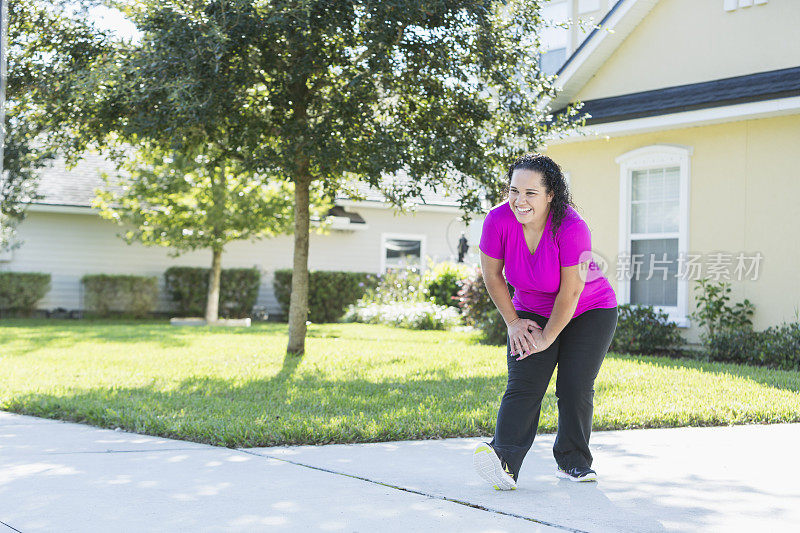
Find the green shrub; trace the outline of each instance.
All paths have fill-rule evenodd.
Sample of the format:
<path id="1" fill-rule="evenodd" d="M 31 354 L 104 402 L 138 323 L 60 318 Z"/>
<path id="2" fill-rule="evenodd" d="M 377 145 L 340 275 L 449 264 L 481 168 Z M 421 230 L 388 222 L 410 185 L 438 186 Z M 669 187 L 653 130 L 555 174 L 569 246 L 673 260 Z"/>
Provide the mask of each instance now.
<path id="1" fill-rule="evenodd" d="M 20 272 L 0 272 L 0 312 L 16 314 L 26 316 L 31 314 L 35 309 L 37 304 L 49 291 L 51 282 L 51 275 L 46 273 Z"/>
<path id="2" fill-rule="evenodd" d="M 167 293 L 174 304 L 177 313 L 183 316 L 193 316 L 204 315 L 206 304 L 210 269 L 195 267 L 170 267 L 164 273 L 165 286 Z"/>
<path id="3" fill-rule="evenodd" d="M 158 277 L 127 275 L 92 274 L 83 276 L 82 281 L 84 288 L 84 307 L 90 313 L 98 316 L 105 317 L 115 314 L 130 315 L 143 318 L 154 311 L 158 301 Z"/>
<path id="4" fill-rule="evenodd" d="M 200 316 L 204 315 L 208 297 L 208 286 L 210 274 L 210 268 L 192 267 L 170 267 L 164 274 L 166 290 L 176 307 L 176 312 L 184 316 Z M 241 318 L 248 317 L 257 300 L 260 284 L 260 271 L 256 268 L 231 268 L 221 270 L 220 285 L 219 311 L 220 317 L 231 318 Z"/>
<path id="5" fill-rule="evenodd" d="M 242 318 L 249 317 L 257 301 L 261 279 L 260 271 L 256 268 L 231 268 L 222 270 L 220 284 L 220 303 L 219 308 L 222 316 L 230 318 Z"/>
<path id="6" fill-rule="evenodd" d="M 616 330 L 609 350 L 624 353 L 655 354 L 659 352 L 673 352 L 679 350 L 683 341 L 675 323 L 669 321 L 667 313 L 655 310 L 652 306 L 640 306 L 621 303 L 618 307 L 618 320 Z"/>
<path id="7" fill-rule="evenodd" d="M 476 268 L 469 277 L 464 280 L 458 294 L 458 303 L 466 324 L 474 327 L 480 330 L 482 334 L 481 341 L 488 344 L 503 345 L 507 343 L 507 327 L 502 316 L 491 299 L 485 285 L 480 268 Z M 513 297 L 514 289 L 508 284 L 509 294 Z"/>
<path id="8" fill-rule="evenodd" d="M 735 329 L 727 328 L 717 330 L 712 337 L 708 338 L 706 355 L 709 360 L 763 366 L 785 370 L 795 370 L 800 369 L 800 322 L 791 322 L 768 328 L 764 331 L 758 332 L 748 328 Z"/>
<path id="9" fill-rule="evenodd" d="M 399 327 L 422 330 L 446 330 L 461 324 L 461 315 L 457 309 L 447 306 L 441 306 L 431 302 L 397 302 L 392 304 L 368 303 L 362 305 L 360 302 L 349 307 L 343 320 L 347 322 L 358 322 L 374 324 L 382 324 Z"/>
<path id="10" fill-rule="evenodd" d="M 427 293 L 425 289 L 422 276 L 417 268 L 391 270 L 381 275 L 377 275 L 374 284 L 366 290 L 358 303 L 362 304 L 375 303 L 390 305 L 399 302 L 416 303 L 427 301 Z"/>
<path id="11" fill-rule="evenodd" d="M 468 266 L 463 264 L 448 262 L 444 262 L 430 267 L 422 279 L 422 284 L 426 292 L 426 296 L 438 305 L 442 305 L 455 307 L 459 307 L 458 294 L 465 279 L 469 278 L 472 269 Z"/>
<path id="12" fill-rule="evenodd" d="M 701 333 L 701 337 L 706 344 L 719 332 L 726 330 L 752 330 L 752 318 L 754 311 L 754 305 L 747 299 L 732 306 L 728 304 L 731 290 L 729 283 L 721 282 L 713 284 L 707 279 L 700 279 L 694 290 L 699 293 L 696 297 L 696 310 L 690 314 L 691 318 L 697 321 L 698 325 L 706 329 Z"/>
<path id="13" fill-rule="evenodd" d="M 364 294 L 368 290 L 377 284 L 378 276 L 370 273 L 335 271 L 309 271 L 308 320 L 318 323 L 336 322 L 342 318 L 348 306 L 358 301 Z M 281 307 L 284 316 L 288 316 L 291 295 L 292 271 L 288 269 L 281 269 L 274 272 L 273 284 L 275 295 Z"/>

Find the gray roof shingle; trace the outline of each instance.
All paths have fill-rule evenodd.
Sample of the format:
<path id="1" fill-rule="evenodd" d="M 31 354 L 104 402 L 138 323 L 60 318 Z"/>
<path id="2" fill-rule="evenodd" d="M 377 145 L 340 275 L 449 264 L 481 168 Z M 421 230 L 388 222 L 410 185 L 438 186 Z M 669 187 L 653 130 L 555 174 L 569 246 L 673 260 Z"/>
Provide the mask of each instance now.
<path id="1" fill-rule="evenodd" d="M 576 119 L 589 113 L 592 117 L 586 119 L 586 125 L 605 123 L 693 110 L 781 98 L 800 95 L 800 66 L 783 69 L 677 86 L 585 101 Z M 563 108 L 554 114 L 565 112 Z"/>

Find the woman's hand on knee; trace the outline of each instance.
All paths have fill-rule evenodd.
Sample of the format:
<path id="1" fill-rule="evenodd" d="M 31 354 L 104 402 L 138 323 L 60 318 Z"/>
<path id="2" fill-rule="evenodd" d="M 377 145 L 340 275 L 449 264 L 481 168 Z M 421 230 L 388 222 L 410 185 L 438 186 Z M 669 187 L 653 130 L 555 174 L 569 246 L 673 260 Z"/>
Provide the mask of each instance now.
<path id="1" fill-rule="evenodd" d="M 541 327 L 533 320 L 522 318 L 517 318 L 508 325 L 508 333 L 510 346 L 512 355 L 518 355 L 524 357 L 537 351 L 536 338 L 532 332 L 541 332 Z"/>

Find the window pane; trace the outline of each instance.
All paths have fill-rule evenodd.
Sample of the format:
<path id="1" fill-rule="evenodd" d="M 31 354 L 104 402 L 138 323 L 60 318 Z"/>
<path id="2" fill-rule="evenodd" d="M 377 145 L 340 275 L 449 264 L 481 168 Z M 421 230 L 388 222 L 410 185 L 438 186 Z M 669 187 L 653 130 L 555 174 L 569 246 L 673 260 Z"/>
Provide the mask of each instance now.
<path id="1" fill-rule="evenodd" d="M 559 48 L 550 50 L 541 54 L 539 58 L 539 67 L 542 72 L 547 75 L 551 75 L 556 73 L 566 60 L 566 48 Z"/>
<path id="2" fill-rule="evenodd" d="M 651 233 L 674 232 L 679 231 L 679 204 L 680 200 L 679 181 L 679 167 L 653 169 L 632 171 L 631 176 L 631 207 L 632 211 L 631 226 L 631 233 Z"/>
<path id="3" fill-rule="evenodd" d="M 415 240 L 387 239 L 385 247 L 386 261 L 386 268 L 393 268 L 406 265 L 417 265 L 421 264 L 421 241 Z"/>
<path id="4" fill-rule="evenodd" d="M 647 228 L 647 233 L 659 233 L 664 231 L 664 203 L 659 201 L 657 202 L 653 202 L 648 205 Z"/>
<path id="5" fill-rule="evenodd" d="M 677 277 L 678 239 L 646 239 L 646 240 L 631 240 L 631 254 L 633 259 L 640 264 L 637 275 L 637 269 L 633 269 L 634 276 L 631 280 L 630 300 L 631 304 L 662 306 L 677 306 Z"/>
<path id="6" fill-rule="evenodd" d="M 547 75 L 555 74 L 566 60 L 570 32 L 569 28 L 556 27 L 552 25 L 565 22 L 569 20 L 570 7 L 568 1 L 556 1 L 542 6 L 540 12 L 544 23 L 540 28 L 539 35 L 540 41 L 539 68 Z"/>
<path id="7" fill-rule="evenodd" d="M 646 233 L 646 226 L 647 204 L 641 202 L 641 204 L 632 204 L 632 216 L 631 221 L 633 233 Z"/>
<path id="8" fill-rule="evenodd" d="M 641 201 L 647 199 L 647 193 L 646 189 L 647 185 L 647 171 L 632 171 L 632 201 Z"/>
<path id="9" fill-rule="evenodd" d="M 648 192 L 648 200 L 658 202 L 664 199 L 663 174 L 663 169 L 654 169 L 649 171 L 648 179 L 649 183 Z"/>
<path id="10" fill-rule="evenodd" d="M 544 51 L 560 48 L 566 48 L 568 43 L 569 35 L 569 29 L 561 27 L 553 27 L 554 24 L 566 22 L 569 18 L 569 7 L 567 1 L 561 2 L 553 2 L 548 5 L 542 6 L 540 13 L 542 18 L 545 22 L 540 31 L 540 37 L 542 48 Z"/>
<path id="11" fill-rule="evenodd" d="M 664 224 L 663 232 L 679 232 L 679 205 L 678 201 L 673 201 L 665 203 Z"/>
<path id="12" fill-rule="evenodd" d="M 679 200 L 680 191 L 679 190 L 679 168 L 676 167 L 665 169 L 664 175 L 665 183 L 665 198 L 673 200 Z"/>

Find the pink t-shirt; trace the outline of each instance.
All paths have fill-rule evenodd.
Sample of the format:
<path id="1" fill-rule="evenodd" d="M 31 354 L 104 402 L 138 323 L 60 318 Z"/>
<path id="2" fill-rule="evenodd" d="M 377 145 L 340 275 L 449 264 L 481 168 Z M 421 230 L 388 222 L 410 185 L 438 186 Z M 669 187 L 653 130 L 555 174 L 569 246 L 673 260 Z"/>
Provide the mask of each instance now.
<path id="1" fill-rule="evenodd" d="M 532 312 L 549 318 L 560 286 L 560 267 L 574 265 L 591 258 L 591 233 L 586 223 L 571 206 L 567 206 L 567 211 L 554 239 L 551 228 L 552 210 L 548 217 L 542 237 L 532 256 L 525 241 L 522 224 L 518 222 L 507 201 L 491 209 L 484 220 L 479 248 L 484 253 L 492 258 L 504 260 L 504 269 L 507 282 L 516 289 L 512 301 L 515 309 Z M 612 308 L 617 306 L 616 296 L 607 278 L 592 259 L 590 263 L 586 282 L 573 316 L 577 316 L 588 310 L 598 308 Z"/>

